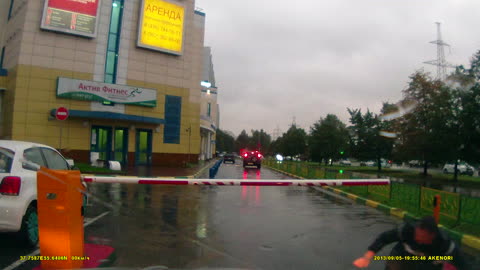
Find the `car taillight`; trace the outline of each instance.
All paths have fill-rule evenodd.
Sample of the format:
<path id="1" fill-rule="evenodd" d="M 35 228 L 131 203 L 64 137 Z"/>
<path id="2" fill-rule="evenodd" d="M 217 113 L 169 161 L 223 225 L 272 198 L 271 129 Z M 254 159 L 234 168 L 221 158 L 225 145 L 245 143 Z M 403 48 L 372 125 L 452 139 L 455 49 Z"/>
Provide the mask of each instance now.
<path id="1" fill-rule="evenodd" d="M 259 152 L 257 155 L 258 158 L 261 158 L 261 154 Z"/>
<path id="2" fill-rule="evenodd" d="M 2 182 L 0 184 L 0 194 L 4 195 L 17 196 L 19 195 L 21 184 L 21 179 L 20 177 L 12 176 L 8 176 L 3 178 Z"/>
<path id="3" fill-rule="evenodd" d="M 248 155 L 246 152 L 244 155 L 245 158 L 249 156 Z"/>

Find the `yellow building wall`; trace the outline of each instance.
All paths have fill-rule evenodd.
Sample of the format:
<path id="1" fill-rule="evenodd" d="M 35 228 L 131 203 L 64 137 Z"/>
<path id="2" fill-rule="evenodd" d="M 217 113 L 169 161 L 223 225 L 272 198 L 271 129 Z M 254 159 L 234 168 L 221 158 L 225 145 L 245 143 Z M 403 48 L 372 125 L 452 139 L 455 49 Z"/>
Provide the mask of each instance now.
<path id="1" fill-rule="evenodd" d="M 7 84 L 7 76 L 0 76 L 0 88 L 6 88 Z"/>
<path id="2" fill-rule="evenodd" d="M 3 84 L 6 89 L 4 93 L 3 99 L 2 114 L 2 124 L 0 132 L 0 137 L 6 139 L 10 139 L 12 135 L 13 112 L 14 106 L 14 92 L 12 91 L 16 86 L 16 81 L 14 80 L 17 70 L 13 69 L 9 71 L 7 78 L 2 76 Z"/>
<path id="3" fill-rule="evenodd" d="M 70 109 L 83 110 L 90 110 L 90 103 L 87 102 L 56 98 L 56 86 L 58 77 L 68 77 L 76 79 L 92 80 L 93 76 L 92 74 L 76 72 L 25 65 L 18 65 L 16 71 L 14 93 L 14 102 L 12 128 L 12 139 L 36 142 L 46 144 L 56 148 L 66 148 L 78 150 L 89 150 L 90 146 L 89 142 L 90 132 L 89 127 L 84 127 L 81 119 L 70 119 L 66 121 L 60 121 L 51 119 L 49 110 L 63 106 Z"/>
<path id="4" fill-rule="evenodd" d="M 153 108 L 147 107 L 125 105 L 125 114 L 137 115 L 164 119 L 165 95 L 182 96 L 182 105 L 180 139 L 180 144 L 163 144 L 163 125 L 158 126 L 128 122 L 114 122 L 106 120 L 95 120 L 71 118 L 65 121 L 54 120 L 50 115 L 51 110 L 62 106 L 72 110 L 91 110 L 91 102 L 56 98 L 57 77 L 64 77 L 83 80 L 93 80 L 93 74 L 68 71 L 63 70 L 24 65 L 18 65 L 6 80 L 8 90 L 13 89 L 5 94 L 6 103 L 5 112 L 13 112 L 10 120 L 6 116 L 4 123 L 7 135 L 11 129 L 11 139 L 29 141 L 46 144 L 56 148 L 79 150 L 90 150 L 91 132 L 91 125 L 125 127 L 129 128 L 129 152 L 135 152 L 136 128 L 152 129 L 153 138 L 153 153 L 185 153 L 198 154 L 200 149 L 200 104 L 189 103 L 189 89 L 157 84 L 147 83 L 140 81 L 128 80 L 127 85 L 157 89 L 157 107 Z M 190 137 L 187 129 L 191 126 L 192 133 Z M 59 139 L 62 132 L 62 140 Z"/>
<path id="5" fill-rule="evenodd" d="M 175 87 L 162 84 L 149 83 L 135 80 L 128 80 L 126 85 L 157 89 L 157 107 L 153 108 L 134 106 L 126 106 L 125 113 L 130 114 L 146 116 L 151 117 L 164 118 L 165 98 L 166 95 L 178 96 L 182 97 L 181 127 L 180 128 L 180 144 L 163 144 L 163 124 L 157 133 L 153 127 L 153 153 L 168 153 L 199 154 L 200 150 L 200 132 L 199 123 L 200 105 L 189 102 L 189 89 L 185 88 Z M 129 152 L 135 152 L 135 134 L 131 134 L 129 141 Z M 138 126 L 138 128 L 145 128 L 152 129 L 152 125 L 148 126 Z M 191 126 L 191 135 L 189 136 L 188 128 Z"/>

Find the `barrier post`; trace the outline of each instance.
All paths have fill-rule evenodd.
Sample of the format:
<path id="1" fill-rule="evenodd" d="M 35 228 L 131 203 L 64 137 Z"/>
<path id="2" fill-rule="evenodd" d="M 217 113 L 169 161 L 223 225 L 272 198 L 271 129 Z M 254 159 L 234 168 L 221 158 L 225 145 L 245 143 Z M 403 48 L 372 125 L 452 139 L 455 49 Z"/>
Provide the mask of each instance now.
<path id="1" fill-rule="evenodd" d="M 437 224 L 439 224 L 440 212 L 441 196 L 439 195 L 435 195 L 433 202 L 434 208 L 434 212 L 433 214 Z"/>
<path id="2" fill-rule="evenodd" d="M 83 260 L 72 260 L 72 256 L 84 257 L 84 235 L 83 218 L 81 214 L 82 204 L 82 192 L 85 189 L 81 183 L 81 178 L 80 171 L 52 170 L 42 167 L 37 173 L 37 197 L 38 227 L 40 243 L 40 255 L 49 258 L 62 257 L 66 259 L 62 260 L 41 260 L 41 269 L 74 269 L 83 267 Z"/>

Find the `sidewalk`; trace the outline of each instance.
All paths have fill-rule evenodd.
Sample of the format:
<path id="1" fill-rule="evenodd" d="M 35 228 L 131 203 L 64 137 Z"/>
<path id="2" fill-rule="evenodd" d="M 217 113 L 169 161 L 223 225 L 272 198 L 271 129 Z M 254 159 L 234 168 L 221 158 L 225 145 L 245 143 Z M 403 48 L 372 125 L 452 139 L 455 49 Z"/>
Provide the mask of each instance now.
<path id="1" fill-rule="evenodd" d="M 339 189 L 328 186 L 322 187 L 311 187 L 317 190 L 321 190 L 324 189 L 335 193 L 347 198 L 351 199 L 357 203 L 374 208 L 378 209 L 386 214 L 399 218 L 405 221 L 411 221 L 419 219 L 415 216 L 402 209 L 396 208 L 386 205 L 380 203 L 354 194 L 343 191 Z M 480 250 L 480 238 L 457 231 L 449 229 L 441 225 L 438 226 L 446 231 L 449 235 L 451 237 L 462 244 L 474 249 Z M 264 165 L 270 169 L 287 175 L 295 178 L 302 179 L 306 179 L 277 169 Z"/>

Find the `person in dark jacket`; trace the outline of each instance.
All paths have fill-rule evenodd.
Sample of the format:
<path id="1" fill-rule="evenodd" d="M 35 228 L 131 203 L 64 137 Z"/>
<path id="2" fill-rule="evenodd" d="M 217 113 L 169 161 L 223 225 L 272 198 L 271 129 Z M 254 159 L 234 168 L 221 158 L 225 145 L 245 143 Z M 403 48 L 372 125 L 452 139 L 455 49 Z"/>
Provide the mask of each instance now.
<path id="1" fill-rule="evenodd" d="M 446 234 L 440 231 L 433 217 L 429 216 L 423 218 L 414 225 L 407 223 L 403 224 L 399 228 L 384 232 L 369 246 L 367 251 L 364 256 L 354 261 L 354 265 L 359 268 L 363 268 L 368 267 L 375 254 L 379 252 L 386 245 L 397 242 L 389 256 L 395 256 L 395 260 L 387 260 L 386 266 L 385 270 L 401 270 L 405 269 L 432 270 L 442 270 L 445 262 L 456 267 L 459 270 L 465 270 L 470 269 L 467 265 L 463 255 L 454 241 L 448 238 Z M 452 256 L 450 257 L 438 257 L 436 256 Z M 449 260 L 441 260 L 446 258 Z"/>

